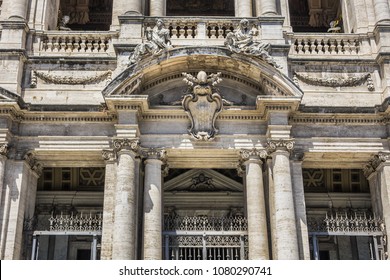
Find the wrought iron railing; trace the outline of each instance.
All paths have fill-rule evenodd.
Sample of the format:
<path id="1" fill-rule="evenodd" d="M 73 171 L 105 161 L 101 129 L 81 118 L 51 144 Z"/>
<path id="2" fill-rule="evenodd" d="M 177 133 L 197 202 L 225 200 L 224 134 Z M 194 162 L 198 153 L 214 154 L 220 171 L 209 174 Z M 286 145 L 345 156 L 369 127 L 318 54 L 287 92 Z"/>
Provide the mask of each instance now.
<path id="1" fill-rule="evenodd" d="M 73 213 L 69 215 L 65 215 L 61 214 L 56 216 L 52 215 L 49 219 L 50 227 L 50 231 L 58 231 L 81 232 L 97 232 L 102 230 L 102 214 L 98 214 L 92 215 L 91 213 L 86 215 L 80 214 L 73 215 Z"/>
<path id="2" fill-rule="evenodd" d="M 228 217 L 186 216 L 182 217 L 178 216 L 174 217 L 170 216 L 165 218 L 164 223 L 164 230 L 163 234 L 165 238 L 164 247 L 164 259 L 180 260 L 239 260 L 248 259 L 248 238 L 247 231 L 248 227 L 246 218 L 241 216 Z"/>
<path id="3" fill-rule="evenodd" d="M 179 230 L 184 231 L 247 231 L 248 227 L 246 218 L 241 216 L 231 217 L 218 217 L 196 216 L 190 217 L 188 216 L 182 217 L 176 216 L 178 217 L 169 217 L 165 218 L 164 225 L 164 230 L 167 231 Z"/>
<path id="4" fill-rule="evenodd" d="M 310 232 L 324 233 L 331 234 L 355 234 L 378 235 L 383 235 L 385 225 L 382 219 L 365 211 L 357 211 L 334 212 L 326 213 L 325 217 L 319 218 L 308 217 L 308 228 Z"/>

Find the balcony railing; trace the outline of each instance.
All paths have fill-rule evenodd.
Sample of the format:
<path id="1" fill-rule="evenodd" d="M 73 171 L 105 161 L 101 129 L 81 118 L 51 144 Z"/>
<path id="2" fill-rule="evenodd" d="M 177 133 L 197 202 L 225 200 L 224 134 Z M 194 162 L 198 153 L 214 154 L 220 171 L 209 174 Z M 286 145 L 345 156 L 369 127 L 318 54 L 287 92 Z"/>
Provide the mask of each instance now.
<path id="1" fill-rule="evenodd" d="M 326 56 L 330 57 L 351 56 L 359 56 L 370 55 L 372 52 L 370 44 L 370 40 L 368 36 L 353 34 L 342 34 L 328 33 L 324 34 L 302 33 L 295 33 L 287 37 L 291 45 L 291 47 L 289 55 L 296 56 Z"/>
<path id="2" fill-rule="evenodd" d="M 88 32 L 66 31 L 48 31 L 39 36 L 37 41 L 39 42 L 37 47 L 40 54 L 49 55 L 76 55 L 95 54 L 101 56 L 106 56 L 114 54 L 114 51 L 112 47 L 112 40 L 117 34 L 110 32 Z"/>

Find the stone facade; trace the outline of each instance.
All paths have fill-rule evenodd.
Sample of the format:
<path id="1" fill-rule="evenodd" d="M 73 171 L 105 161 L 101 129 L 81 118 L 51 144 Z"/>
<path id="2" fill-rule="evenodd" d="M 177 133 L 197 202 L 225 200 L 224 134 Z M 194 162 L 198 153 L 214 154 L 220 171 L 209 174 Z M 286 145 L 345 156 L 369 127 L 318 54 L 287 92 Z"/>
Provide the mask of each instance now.
<path id="1" fill-rule="evenodd" d="M 390 233 L 390 192 L 389 99 L 390 71 L 390 9 L 388 0 L 323 1 L 301 0 L 212 1 L 189 1 L 183 6 L 182 1 L 66 0 L 2 0 L 0 19 L 0 259 L 388 259 L 387 237 Z"/>

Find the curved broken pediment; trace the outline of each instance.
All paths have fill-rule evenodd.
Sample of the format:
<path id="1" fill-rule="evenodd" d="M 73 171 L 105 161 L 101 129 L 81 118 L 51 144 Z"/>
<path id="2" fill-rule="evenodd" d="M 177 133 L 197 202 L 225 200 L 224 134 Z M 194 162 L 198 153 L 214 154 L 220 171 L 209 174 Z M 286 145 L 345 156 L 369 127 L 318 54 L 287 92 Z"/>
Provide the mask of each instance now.
<path id="1" fill-rule="evenodd" d="M 117 76 L 112 81 L 103 91 L 104 98 L 125 97 L 135 95 L 143 95 L 148 97 L 148 101 L 151 106 L 179 106 L 187 88 L 183 83 L 181 73 L 185 72 L 195 75 L 203 69 L 208 74 L 220 72 L 224 82 L 219 88 L 226 105 L 241 106 L 254 106 L 258 96 L 302 97 L 302 92 L 289 78 L 273 67 L 260 59 L 252 58 L 238 54 L 233 55 L 227 49 L 218 47 L 185 47 L 172 49 L 165 56 L 147 58 L 129 67 Z"/>

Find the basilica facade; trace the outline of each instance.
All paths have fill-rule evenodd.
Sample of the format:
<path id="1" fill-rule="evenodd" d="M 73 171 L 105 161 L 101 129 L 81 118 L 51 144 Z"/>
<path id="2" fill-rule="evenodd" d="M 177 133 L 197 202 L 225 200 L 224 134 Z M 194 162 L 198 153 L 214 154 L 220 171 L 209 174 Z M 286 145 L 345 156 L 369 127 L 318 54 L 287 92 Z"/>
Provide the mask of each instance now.
<path id="1" fill-rule="evenodd" d="M 388 0 L 219 0 L 211 1 L 145 0 L 2 0 L 0 4 L 0 259 L 63 260 L 89 259 L 162 260 L 346 260 L 384 260 L 389 258 L 388 237 L 390 233 L 390 109 L 389 105 L 390 65 L 390 5 Z"/>

